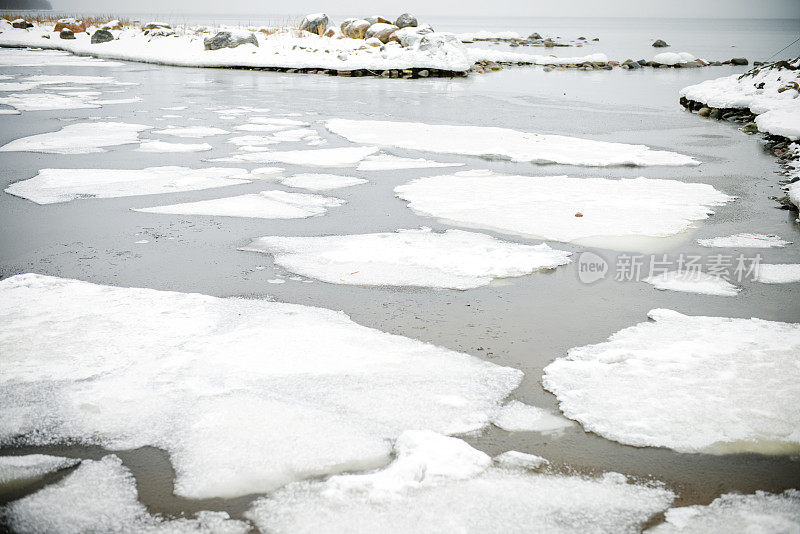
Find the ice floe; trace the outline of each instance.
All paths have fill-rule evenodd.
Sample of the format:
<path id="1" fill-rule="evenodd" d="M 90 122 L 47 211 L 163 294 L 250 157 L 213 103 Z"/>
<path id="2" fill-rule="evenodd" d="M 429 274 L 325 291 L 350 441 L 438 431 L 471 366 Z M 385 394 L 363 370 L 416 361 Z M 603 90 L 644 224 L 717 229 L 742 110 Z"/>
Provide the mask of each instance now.
<path id="1" fill-rule="evenodd" d="M 7 193 L 27 199 L 39 204 L 49 204 L 89 198 L 108 198 L 171 193 L 220 187 L 246 183 L 252 178 L 245 169 L 215 167 L 199 169 L 171 166 L 146 168 L 139 170 L 105 169 L 43 169 L 33 178 L 10 184 L 5 190 Z"/>
<path id="2" fill-rule="evenodd" d="M 134 124 L 111 122 L 93 122 L 72 124 L 65 126 L 59 131 L 33 135 L 12 141 L 1 147 L 0 151 L 20 151 L 65 154 L 81 154 L 103 152 L 105 147 L 130 144 L 139 142 L 138 133 L 152 127 L 139 124 Z"/>
<path id="3" fill-rule="evenodd" d="M 196 127 L 172 127 L 162 130 L 156 130 L 151 133 L 162 135 L 166 135 L 187 138 L 198 138 L 228 134 L 229 132 L 220 128 L 205 126 L 198 126 Z"/>
<path id="4" fill-rule="evenodd" d="M 755 280 L 762 283 L 772 284 L 787 283 L 791 283 L 800 281 L 800 264 L 766 264 L 762 263 L 757 266 Z"/>
<path id="5" fill-rule="evenodd" d="M 544 409 L 522 403 L 512 399 L 491 419 L 494 425 L 511 432 L 524 431 L 534 431 L 542 433 L 558 433 L 574 424 L 560 415 L 555 415 Z"/>
<path id="6" fill-rule="evenodd" d="M 255 503 L 246 515 L 261 529 L 276 533 L 347 532 L 390 532 L 394 533 L 441 532 L 481 533 L 486 532 L 522 533 L 537 532 L 636 532 L 651 516 L 666 509 L 675 497 L 673 493 L 661 487 L 627 483 L 621 475 L 593 479 L 580 477 L 538 473 L 517 467 L 493 467 L 491 458 L 460 440 L 424 432 L 408 431 L 400 436 L 394 446 L 396 458 L 387 468 L 372 473 L 334 476 L 324 481 L 294 483 Z"/>
<path id="7" fill-rule="evenodd" d="M 292 187 L 307 189 L 313 191 L 324 191 L 347 187 L 367 183 L 367 180 L 355 177 L 327 174 L 298 174 L 279 180 L 285 185 Z"/>
<path id="8" fill-rule="evenodd" d="M 73 109 L 92 109 L 101 107 L 101 105 L 89 102 L 84 95 L 72 96 L 61 95 L 53 93 L 20 93 L 4 97 L 0 97 L 0 104 L 11 106 L 20 111 L 39 111 Z"/>
<path id="9" fill-rule="evenodd" d="M 212 145 L 205 143 L 173 143 L 158 141 L 143 141 L 136 150 L 142 152 L 171 153 L 199 152 L 212 150 Z"/>
<path id="10" fill-rule="evenodd" d="M 380 467 L 389 461 L 390 441 L 411 428 L 447 434 L 469 432 L 485 427 L 503 399 L 521 382 L 522 372 L 421 342 L 359 326 L 341 312 L 263 300 L 228 298 L 131 288 L 118 288 L 28 273 L 0 280 L 0 350 L 4 360 L 0 383 L 0 443 L 50 443 L 74 439 L 116 449 L 130 449 L 150 445 L 166 450 L 176 471 L 175 494 L 192 498 L 227 497 L 270 491 L 293 481 L 320 475 Z M 92 487 L 92 496 L 102 495 L 101 484 Z"/>
<path id="11" fill-rule="evenodd" d="M 665 514 L 665 522 L 647 530 L 648 534 L 727 534 L 733 532 L 768 534 L 797 534 L 800 530 L 800 491 L 791 489 L 779 494 L 758 491 L 754 494 L 745 495 L 730 493 L 722 495 L 707 506 L 699 505 L 670 508 Z"/>
<path id="12" fill-rule="evenodd" d="M 760 248 L 783 247 L 792 243 L 782 239 L 776 235 L 771 235 L 747 233 L 741 233 L 728 236 L 704 239 L 697 239 L 698 244 L 705 247 L 745 248 Z"/>
<path id="13" fill-rule="evenodd" d="M 554 268 L 569 262 L 569 252 L 553 249 L 544 244 L 534 246 L 505 242 L 483 234 L 458 230 L 448 230 L 442 233 L 433 232 L 428 228 L 369 234 L 307 237 L 266 236 L 254 240 L 242 250 L 273 254 L 275 263 L 294 273 L 335 284 L 410 286 L 458 289 L 468 289 L 488 285 L 493 279 L 523 276 L 539 270 Z"/>
<path id="14" fill-rule="evenodd" d="M 139 501 L 135 480 L 116 455 L 109 455 L 99 460 L 84 460 L 80 466 L 63 480 L 8 505 L 5 511 L 8 522 L 14 532 L 23 533 L 45 533 L 76 534 L 88 532 L 113 532 L 123 534 L 147 533 L 156 534 L 246 534 L 250 529 L 250 525 L 243 521 L 233 520 L 224 512 L 199 512 L 194 520 L 184 518 L 167 520 L 151 515 Z"/>
<path id="15" fill-rule="evenodd" d="M 395 188 L 398 197 L 409 202 L 409 207 L 417 213 L 438 218 L 462 226 L 492 229 L 501 232 L 566 242 L 585 242 L 604 238 L 663 237 L 679 233 L 691 228 L 693 222 L 705 219 L 714 212 L 708 206 L 718 206 L 734 199 L 709 185 L 643 177 L 632 179 L 572 178 L 564 176 L 514 176 L 495 174 L 488 171 L 464 171 L 449 175 L 420 178 Z"/>
<path id="16" fill-rule="evenodd" d="M 239 161 L 259 163 L 269 163 L 273 162 L 306 166 L 335 167 L 353 167 L 366 157 L 378 151 L 377 147 L 368 146 L 364 147 L 345 147 L 341 148 L 262 152 L 232 155 L 232 161 Z"/>
<path id="17" fill-rule="evenodd" d="M 445 163 L 432 161 L 421 158 L 416 159 L 412 158 L 405 158 L 387 154 L 377 154 L 366 158 L 358 165 L 357 170 L 362 171 L 373 171 L 396 170 L 424 168 L 463 166 L 465 163 Z"/>
<path id="18" fill-rule="evenodd" d="M 77 56 L 65 51 L 36 49 L 36 44 L 32 43 L 35 49 L 15 48 L 0 48 L 0 66 L 25 67 L 49 67 L 53 66 L 62 67 L 83 67 L 87 66 L 113 68 L 123 66 L 122 63 L 89 57 Z"/>
<path id="19" fill-rule="evenodd" d="M 137 209 L 133 211 L 167 214 L 245 217 L 271 219 L 286 219 L 305 218 L 322 215 L 331 207 L 340 206 L 346 202 L 341 199 L 310 194 L 294 193 L 276 190 L 257 193 L 202 201 Z"/>
<path id="20" fill-rule="evenodd" d="M 32 455 L 12 456 L 4 456 L 0 457 L 0 487 L 15 482 L 37 479 L 49 473 L 73 466 L 81 461 L 77 459 L 38 454 L 30 454 Z"/>
<path id="21" fill-rule="evenodd" d="M 493 458 L 494 462 L 498 465 L 505 468 L 530 469 L 538 469 L 549 465 L 549 461 L 542 457 L 535 455 L 511 450 L 513 451 L 507 451 Z"/>
<path id="22" fill-rule="evenodd" d="M 655 165 L 683 166 L 700 164 L 693 158 L 672 152 L 652 150 L 648 146 L 606 142 L 556 135 L 547 135 L 496 127 L 453 125 L 440 125 L 420 123 L 364 120 L 330 119 L 325 126 L 332 132 L 344 137 L 352 142 L 431 152 L 507 159 L 517 162 L 552 163 L 600 167 L 622 165 L 648 166 Z"/>
<path id="23" fill-rule="evenodd" d="M 794 408 L 800 403 L 800 368 L 797 364 L 797 355 L 800 351 L 800 325 L 753 319 L 689 316 L 671 310 L 657 309 L 648 313 L 653 322 L 644 322 L 615 333 L 607 341 L 570 350 L 567 357 L 557 359 L 544 369 L 543 386 L 555 394 L 565 415 L 580 422 L 586 430 L 625 444 L 637 446 L 669 447 L 681 452 L 733 452 L 742 451 L 779 452 L 800 449 L 800 412 Z"/>
<path id="24" fill-rule="evenodd" d="M 225 143 L 233 144 L 237 146 L 253 146 L 275 144 L 280 142 L 270 136 L 250 135 L 244 135 L 242 136 L 235 136 L 228 139 Z"/>
<path id="25" fill-rule="evenodd" d="M 644 282 L 651 284 L 657 289 L 701 294 L 719 296 L 736 296 L 741 289 L 723 278 L 699 271 L 685 270 L 662 273 L 645 278 Z"/>

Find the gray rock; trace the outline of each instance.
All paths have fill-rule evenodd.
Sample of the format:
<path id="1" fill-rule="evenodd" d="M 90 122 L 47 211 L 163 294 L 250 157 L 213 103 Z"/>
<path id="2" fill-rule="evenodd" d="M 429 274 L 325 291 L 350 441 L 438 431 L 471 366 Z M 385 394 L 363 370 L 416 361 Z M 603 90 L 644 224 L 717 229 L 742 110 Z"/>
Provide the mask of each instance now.
<path id="1" fill-rule="evenodd" d="M 418 23 L 417 18 L 412 15 L 408 13 L 404 13 L 398 17 L 395 22 L 394 25 L 399 28 L 412 27 L 417 27 Z"/>
<path id="2" fill-rule="evenodd" d="M 365 38 L 376 38 L 385 44 L 391 40 L 392 36 L 399 28 L 395 25 L 383 23 L 375 23 L 366 30 Z M 399 41 L 397 37 L 394 38 Z"/>
<path id="3" fill-rule="evenodd" d="M 626 61 L 624 65 L 627 65 L 629 69 L 635 70 L 636 69 L 640 69 L 644 67 L 637 61 L 632 61 L 628 62 Z"/>
<path id="4" fill-rule="evenodd" d="M 708 117 L 710 113 L 711 109 L 707 107 L 703 107 L 698 111 L 698 115 L 702 117 Z"/>
<path id="5" fill-rule="evenodd" d="M 712 108 L 709 114 L 709 118 L 714 119 L 719 119 L 721 114 L 721 111 L 717 108 Z"/>
<path id="6" fill-rule="evenodd" d="M 101 29 L 95 32 L 91 37 L 91 44 L 96 44 L 108 42 L 114 40 L 114 36 L 110 31 Z"/>
<path id="7" fill-rule="evenodd" d="M 636 62 L 641 66 L 646 66 L 648 62 L 644 59 L 641 59 Z"/>
<path id="8" fill-rule="evenodd" d="M 322 36 L 325 34 L 329 25 L 329 18 L 325 13 L 309 14 L 301 22 L 299 29 Z"/>
<path id="9" fill-rule="evenodd" d="M 676 67 L 687 68 L 696 68 L 701 67 L 704 65 L 703 64 L 696 60 L 693 61 L 681 63 L 675 65 Z"/>
<path id="10" fill-rule="evenodd" d="M 729 62 L 733 65 L 742 66 L 750 64 L 746 58 L 732 58 Z"/>
<path id="11" fill-rule="evenodd" d="M 652 43 L 653 48 L 654 47 L 660 48 L 663 47 L 667 47 L 671 46 L 669 45 L 664 41 L 660 39 L 657 40 Z"/>
<path id="12" fill-rule="evenodd" d="M 73 31 L 66 28 L 62 29 L 59 35 L 61 39 L 75 39 L 75 36 Z"/>
<path id="13" fill-rule="evenodd" d="M 535 32 L 528 36 L 529 41 L 530 40 L 541 40 L 542 38 L 542 37 L 539 33 Z"/>
<path id="14" fill-rule="evenodd" d="M 741 131 L 745 133 L 758 133 L 758 127 L 756 123 L 754 122 L 750 122 L 742 126 Z"/>
<path id="15" fill-rule="evenodd" d="M 33 24 L 25 20 L 21 19 L 16 20 L 12 22 L 12 27 L 18 29 L 26 29 L 30 28 L 34 26 Z"/>
<path id="16" fill-rule="evenodd" d="M 371 25 L 366 19 L 347 19 L 341 26 L 341 31 L 345 37 L 357 39 L 364 39 L 367 31 Z"/>
<path id="17" fill-rule="evenodd" d="M 217 32 L 216 36 L 205 38 L 204 41 L 205 50 L 216 50 L 226 48 L 235 48 L 244 44 L 252 44 L 258 47 L 259 45 L 255 35 L 251 33 L 234 34 L 228 31 Z"/>

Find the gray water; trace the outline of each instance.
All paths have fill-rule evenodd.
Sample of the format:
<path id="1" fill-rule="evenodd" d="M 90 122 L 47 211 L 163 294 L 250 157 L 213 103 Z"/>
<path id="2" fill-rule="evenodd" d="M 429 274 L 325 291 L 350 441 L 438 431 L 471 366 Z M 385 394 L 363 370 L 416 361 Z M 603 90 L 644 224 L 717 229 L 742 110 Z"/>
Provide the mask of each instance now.
<path id="1" fill-rule="evenodd" d="M 540 387 L 541 369 L 572 347 L 599 342 L 617 330 L 645 320 L 648 309 L 668 308 L 689 314 L 753 317 L 790 322 L 800 322 L 799 284 L 769 285 L 744 281 L 742 293 L 733 298 L 658 291 L 646 283 L 605 280 L 589 286 L 578 282 L 576 264 L 467 291 L 348 286 L 294 281 L 272 286 L 265 281 L 286 272 L 273 265 L 269 256 L 235 250 L 257 236 L 363 233 L 428 226 L 441 231 L 448 226 L 413 213 L 391 192 L 396 185 L 437 172 L 423 169 L 363 174 L 348 168 L 345 173 L 370 180 L 369 184 L 335 191 L 348 204 L 307 220 L 267 220 L 161 215 L 132 212 L 132 208 L 216 198 L 275 188 L 291 190 L 278 184 L 256 183 L 202 191 L 112 199 L 89 199 L 45 206 L 0 193 L 0 277 L 32 272 L 109 284 L 229 296 L 260 297 L 345 311 L 360 324 L 432 343 L 523 370 L 527 376 L 513 398 L 557 412 L 556 399 Z M 97 116 L 157 126 L 235 125 L 239 122 L 222 122 L 206 107 L 239 105 L 272 108 L 272 114 L 301 113 L 311 122 L 333 117 L 487 125 L 611 141 L 640 143 L 693 156 L 704 164 L 688 168 L 584 168 L 554 165 L 545 166 L 435 154 L 434 160 L 466 162 L 464 169 L 486 168 L 505 173 L 621 178 L 640 176 L 706 183 L 738 198 L 681 239 L 668 241 L 662 252 L 708 255 L 693 239 L 743 232 L 774 233 L 795 243 L 783 249 L 760 249 L 764 263 L 797 263 L 800 251 L 800 230 L 795 213 L 780 210 L 769 197 L 780 195 L 776 160 L 764 151 L 758 138 L 741 134 L 733 124 L 704 120 L 683 111 L 677 102 L 677 90 L 686 85 L 740 71 L 735 68 L 579 72 L 516 68 L 466 79 L 398 80 L 180 68 L 127 64 L 121 68 L 2 68 L 2 73 L 107 75 L 141 84 L 100 98 L 140 95 L 144 102 L 128 105 L 109 105 L 97 110 L 34 112 L 0 117 L 0 145 L 26 135 L 58 130 L 70 119 L 86 120 Z M 679 495 L 678 504 L 707 503 L 725 492 L 779 491 L 798 485 L 800 460 L 790 456 L 681 454 L 666 449 L 629 447 L 586 433 L 577 424 L 558 436 L 490 429 L 465 439 L 490 455 L 511 449 L 543 455 L 561 468 L 590 474 L 610 470 L 664 482 Z M 209 166 L 204 160 L 229 154 L 232 149 L 225 136 L 206 138 L 215 150 L 198 154 L 153 154 L 133 152 L 134 146 L 113 147 L 106 153 L 74 156 L 0 152 L 0 186 L 34 176 L 40 168 L 139 168 L 162 165 Z M 175 515 L 203 509 L 224 509 L 239 517 L 251 498 L 195 502 L 171 496 L 173 472 L 163 451 L 147 448 L 119 454 L 136 477 L 141 499 L 152 511 Z M 98 447 L 2 448 L 1 454 L 43 452 L 91 458 L 104 454 Z M 554 247 L 575 251 L 590 250 L 613 262 L 618 252 L 554 243 Z M 331 148 L 347 144 L 315 122 L 315 126 Z M 7 501 L 35 490 L 41 483 L 0 497 Z M 510 241 L 530 244 L 538 241 L 485 232 Z M 426 153 L 390 150 L 398 156 L 423 157 Z M 286 174 L 315 170 L 286 164 Z M 181 114 L 183 119 L 156 121 L 164 113 Z M 160 111 L 161 107 L 188 105 L 187 111 Z"/>

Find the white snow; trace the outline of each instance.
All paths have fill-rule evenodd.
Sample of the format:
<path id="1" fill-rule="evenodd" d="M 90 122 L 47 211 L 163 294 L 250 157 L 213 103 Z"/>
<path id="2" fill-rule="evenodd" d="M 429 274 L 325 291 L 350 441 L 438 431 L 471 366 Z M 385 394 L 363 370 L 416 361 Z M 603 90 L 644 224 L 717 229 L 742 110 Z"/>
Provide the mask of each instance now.
<path id="1" fill-rule="evenodd" d="M 219 135 L 228 134 L 229 132 L 220 128 L 204 126 L 198 126 L 196 127 L 176 127 L 153 131 L 152 133 L 160 135 L 167 135 L 185 138 L 199 138 Z"/>
<path id="2" fill-rule="evenodd" d="M 800 492 L 794 489 L 790 489 L 781 494 L 775 494 L 759 491 L 754 494 L 743 495 L 732 493 L 724 494 L 707 506 L 699 505 L 671 508 L 665 512 L 665 522 L 648 530 L 648 534 L 726 534 L 734 532 L 765 534 L 797 534 L 800 530 Z"/>
<path id="3" fill-rule="evenodd" d="M 760 132 L 767 132 L 773 135 L 782 136 L 794 141 L 800 140 L 800 102 L 795 102 L 795 106 L 791 108 L 787 106 L 767 111 L 757 116 L 755 122 Z"/>
<path id="4" fill-rule="evenodd" d="M 270 163 L 274 162 L 304 166 L 337 167 L 353 167 L 366 157 L 378 151 L 378 147 L 367 146 L 365 147 L 349 147 L 326 149 L 318 149 L 268 152 L 259 152 L 233 155 L 232 160 L 239 161 L 261 163 Z"/>
<path id="5" fill-rule="evenodd" d="M 137 209 L 133 211 L 167 214 L 264 218 L 265 219 L 287 219 L 304 218 L 322 215 L 327 212 L 327 208 L 341 206 L 346 201 L 336 198 L 309 194 L 293 193 L 276 190 L 271 190 L 258 193 L 194 202 Z"/>
<path id="6" fill-rule="evenodd" d="M 698 161 L 690 157 L 671 152 L 652 150 L 646 146 L 604 142 L 557 135 L 546 135 L 496 127 L 453 125 L 439 125 L 407 122 L 331 119 L 325 123 L 328 129 L 352 142 L 388 146 L 412 150 L 506 159 L 517 162 L 552 163 L 601 167 L 620 165 L 648 166 L 653 165 L 698 165 Z"/>
<path id="7" fill-rule="evenodd" d="M 262 530 L 276 533 L 349 532 L 389 532 L 393 533 L 444 532 L 475 533 L 497 532 L 510 533 L 551 532 L 566 533 L 599 532 L 636 532 L 650 516 L 664 510 L 674 499 L 674 493 L 660 487 L 631 484 L 609 477 L 593 479 L 579 477 L 543 474 L 513 466 L 509 468 L 493 467 L 489 457 L 460 440 L 436 435 L 430 432 L 405 432 L 395 443 L 396 460 L 385 469 L 366 474 L 334 476 L 327 480 L 295 483 L 257 501 L 246 515 Z"/>
<path id="8" fill-rule="evenodd" d="M 800 264 L 766 264 L 762 263 L 757 266 L 756 281 L 769 284 L 792 283 L 800 281 Z"/>
<path id="9" fill-rule="evenodd" d="M 307 189 L 313 191 L 324 191 L 348 187 L 365 183 L 367 183 L 367 180 L 355 177 L 327 174 L 297 174 L 290 177 L 287 177 L 280 180 L 283 184 L 291 187 Z"/>
<path id="10" fill-rule="evenodd" d="M 167 451 L 176 472 L 175 494 L 191 498 L 230 497 L 271 491 L 292 481 L 333 473 L 376 468 L 389 462 L 390 441 L 408 429 L 429 430 L 447 434 L 475 431 L 484 427 L 499 404 L 521 381 L 522 372 L 421 342 L 359 326 L 341 312 L 262 300 L 213 297 L 133 288 L 119 288 L 30 274 L 0 280 L 0 349 L 5 363 L 0 379 L 0 444 L 22 435 L 22 443 L 49 443 L 73 438 L 119 450 L 151 445 Z M 446 402 L 442 399 L 460 398 L 461 403 Z"/>
<path id="11" fill-rule="evenodd" d="M 723 278 L 699 271 L 687 270 L 680 271 L 671 271 L 647 277 L 643 281 L 652 285 L 657 289 L 701 294 L 719 296 L 736 296 L 741 289 Z"/>
<path id="12" fill-rule="evenodd" d="M 495 464 L 508 469 L 529 469 L 534 470 L 548 466 L 551 463 L 545 458 L 535 455 L 512 450 L 503 453 L 493 458 Z"/>
<path id="13" fill-rule="evenodd" d="M 539 270 L 551 269 L 569 262 L 569 252 L 551 249 L 547 244 L 531 246 L 502 241 L 483 234 L 454 230 L 437 233 L 427 228 L 382 233 L 312 237 L 293 237 L 267 236 L 256 239 L 241 250 L 273 254 L 275 263 L 294 273 L 335 284 L 407 286 L 466 289 L 487 285 L 497 278 L 524 276 Z"/>
<path id="14" fill-rule="evenodd" d="M 38 454 L 31 454 L 20 456 L 4 456 L 0 457 L 0 487 L 16 482 L 37 479 L 47 474 L 64 468 L 73 466 L 81 461 L 77 459 Z"/>
<path id="15" fill-rule="evenodd" d="M 101 105 L 88 102 L 86 97 L 81 95 L 77 96 L 69 96 L 52 93 L 20 93 L 4 97 L 0 97 L 0 104 L 11 106 L 20 111 L 39 111 L 73 109 L 92 109 L 101 107 Z"/>
<path id="16" fill-rule="evenodd" d="M 425 168 L 463 166 L 465 163 L 444 163 L 432 161 L 421 158 L 416 159 L 410 158 L 405 158 L 387 154 L 377 154 L 366 158 L 358 165 L 357 170 L 362 171 L 374 171 L 395 170 Z"/>
<path id="17" fill-rule="evenodd" d="M 395 188 L 398 197 L 409 202 L 409 207 L 419 214 L 435 217 L 460 226 L 491 229 L 501 232 L 564 242 L 589 242 L 598 238 L 665 237 L 690 229 L 694 221 L 706 219 L 713 212 L 708 206 L 717 206 L 734 199 L 709 185 L 643 177 L 632 179 L 572 178 L 564 176 L 511 176 L 494 174 L 488 171 L 464 171 L 451 175 L 420 178 Z"/>
<path id="18" fill-rule="evenodd" d="M 212 145 L 205 143 L 173 143 L 158 141 L 143 141 L 136 150 L 142 152 L 171 153 L 199 152 L 212 150 Z"/>
<path id="19" fill-rule="evenodd" d="M 492 423 L 500 428 L 510 432 L 533 431 L 547 434 L 558 433 L 571 426 L 572 422 L 559 415 L 555 415 L 543 409 L 513 400 L 507 403 L 492 419 Z"/>
<path id="20" fill-rule="evenodd" d="M 695 56 L 687 52 L 682 52 L 678 53 L 672 52 L 663 52 L 654 56 L 653 61 L 660 64 L 673 66 L 678 64 L 691 62 L 696 60 Z"/>
<path id="21" fill-rule="evenodd" d="M 784 247 L 792 242 L 781 239 L 778 235 L 771 235 L 748 233 L 741 233 L 728 236 L 697 240 L 698 244 L 705 247 L 745 248 L 761 248 Z"/>
<path id="22" fill-rule="evenodd" d="M 246 183 L 252 178 L 245 169 L 235 168 L 216 168 L 192 169 L 184 167 L 167 166 L 146 168 L 139 170 L 105 169 L 43 169 L 33 178 L 10 184 L 4 191 L 13 195 L 28 199 L 39 204 L 49 204 L 89 198 L 109 198 L 170 193 L 205 189 Z"/>
<path id="23" fill-rule="evenodd" d="M 687 316 L 674 311 L 659 309 L 648 313 L 653 322 L 644 322 L 615 333 L 607 341 L 570 350 L 567 357 L 557 359 L 544 369 L 543 386 L 555 394 L 565 415 L 580 422 L 586 430 L 625 444 L 637 446 L 669 447 L 681 452 L 779 452 L 800 447 L 800 412 L 794 408 L 800 401 L 800 368 L 796 359 L 800 350 L 800 325 L 753 319 L 736 319 L 720 317 Z"/>
<path id="24" fill-rule="evenodd" d="M 79 534 L 89 532 L 113 532 L 123 534 L 133 534 L 139 532 L 171 534 L 246 534 L 250 529 L 250 525 L 243 521 L 233 520 L 224 512 L 197 512 L 197 519 L 184 519 L 166 520 L 149 514 L 145 507 L 139 502 L 135 479 L 117 456 L 109 455 L 98 461 L 84 460 L 80 466 L 63 480 L 10 504 L 7 508 L 8 521 L 13 531 L 27 534 L 51 532 L 62 534 Z"/>
<path id="25" fill-rule="evenodd" d="M 1 147 L 0 151 L 21 151 L 66 154 L 81 154 L 103 152 L 105 147 L 129 144 L 139 142 L 138 133 L 152 128 L 146 125 L 111 122 L 93 122 L 91 123 L 80 123 L 67 125 L 58 131 L 29 136 L 12 141 Z"/>

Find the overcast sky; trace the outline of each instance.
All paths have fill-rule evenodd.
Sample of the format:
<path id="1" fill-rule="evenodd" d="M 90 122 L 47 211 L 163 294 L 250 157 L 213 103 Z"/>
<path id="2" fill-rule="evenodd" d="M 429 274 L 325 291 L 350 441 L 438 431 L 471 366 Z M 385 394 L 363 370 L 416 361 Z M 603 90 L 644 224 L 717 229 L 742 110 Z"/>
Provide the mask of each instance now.
<path id="1" fill-rule="evenodd" d="M 684 18 L 709 17 L 732 18 L 800 18 L 800 0 L 560 0 L 556 1 L 522 0 L 399 0 L 384 3 L 371 0 L 228 0 L 222 2 L 215 0 L 110 0 L 51 0 L 54 9 L 60 11 L 111 13 L 161 13 L 178 15 L 200 13 L 283 14 L 294 15 L 322 11 L 338 14 L 369 14 L 386 12 L 387 16 L 395 16 L 404 10 L 420 15 L 437 15 L 472 16 L 479 15 L 539 17 L 599 16 L 610 17 L 675 17 Z"/>

